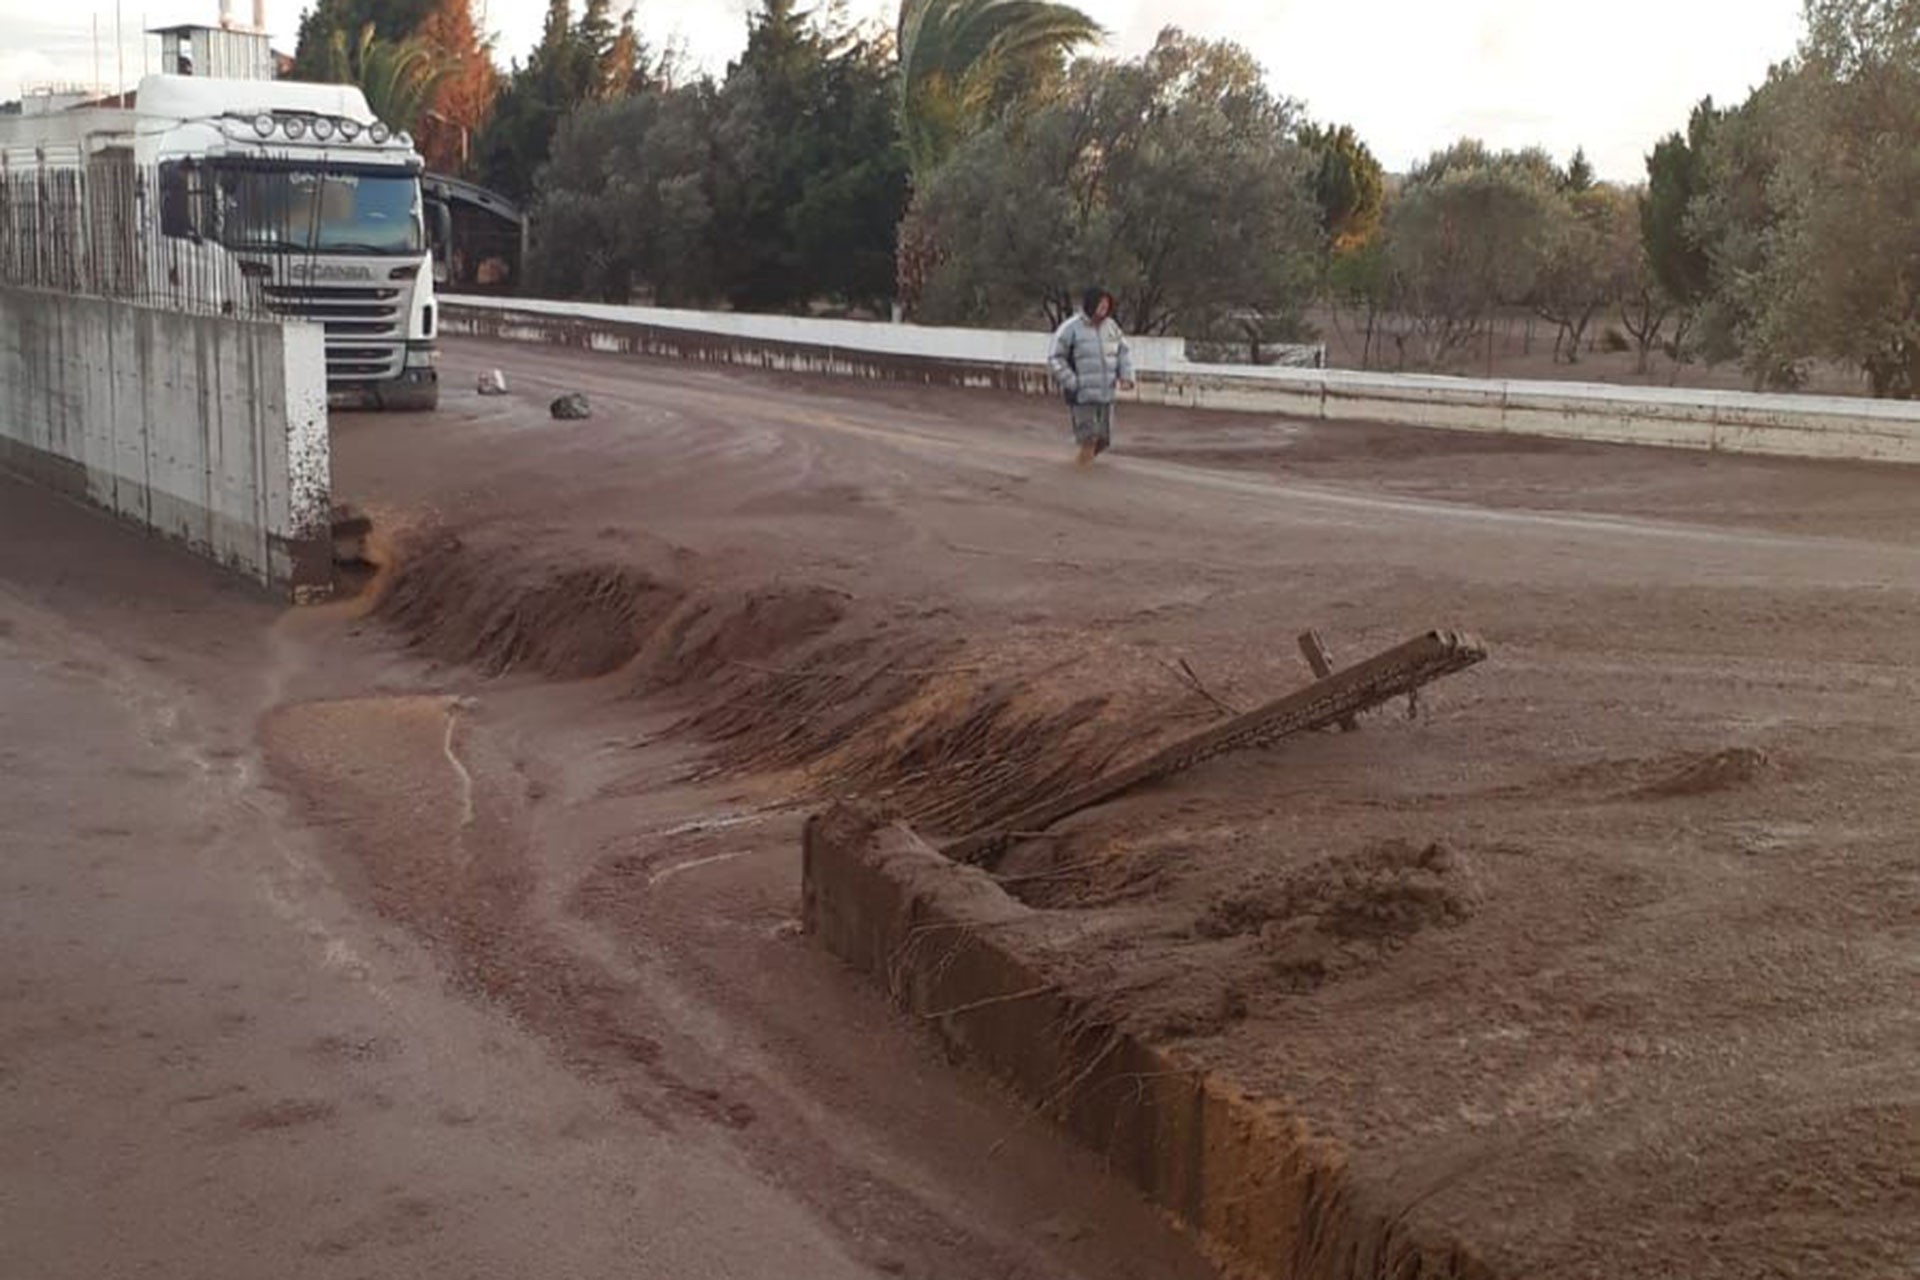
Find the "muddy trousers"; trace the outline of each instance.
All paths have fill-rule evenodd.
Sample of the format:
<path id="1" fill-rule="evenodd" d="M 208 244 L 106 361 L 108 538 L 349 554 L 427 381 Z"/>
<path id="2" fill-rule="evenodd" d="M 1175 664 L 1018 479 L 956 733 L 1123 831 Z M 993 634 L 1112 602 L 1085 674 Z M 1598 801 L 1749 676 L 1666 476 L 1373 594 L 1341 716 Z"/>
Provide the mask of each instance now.
<path id="1" fill-rule="evenodd" d="M 1082 447 L 1091 446 L 1096 454 L 1104 452 L 1111 447 L 1112 437 L 1113 405 L 1109 403 L 1077 403 L 1071 406 L 1072 429 L 1075 442 Z"/>

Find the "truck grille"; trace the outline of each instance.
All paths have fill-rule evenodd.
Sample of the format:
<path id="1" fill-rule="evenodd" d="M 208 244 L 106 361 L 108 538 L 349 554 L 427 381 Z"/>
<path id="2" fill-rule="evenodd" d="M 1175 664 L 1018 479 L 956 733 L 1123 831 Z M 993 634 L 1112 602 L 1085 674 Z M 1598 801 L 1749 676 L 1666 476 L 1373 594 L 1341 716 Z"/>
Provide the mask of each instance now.
<path id="1" fill-rule="evenodd" d="M 311 285 L 275 283 L 263 287 L 263 300 L 273 313 L 321 323 L 324 330 L 329 382 L 385 379 L 398 376 L 404 353 L 406 299 L 404 289 L 389 287 Z"/>

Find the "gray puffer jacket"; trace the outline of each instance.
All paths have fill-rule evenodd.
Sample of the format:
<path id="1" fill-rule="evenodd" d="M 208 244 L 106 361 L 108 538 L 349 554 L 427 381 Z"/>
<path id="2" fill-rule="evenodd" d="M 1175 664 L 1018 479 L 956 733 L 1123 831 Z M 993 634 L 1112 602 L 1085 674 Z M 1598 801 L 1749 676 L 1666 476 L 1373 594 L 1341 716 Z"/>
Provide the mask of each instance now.
<path id="1" fill-rule="evenodd" d="M 1116 401 L 1119 383 L 1132 381 L 1134 377 L 1130 348 L 1119 326 L 1110 318 L 1097 325 L 1084 314 L 1076 314 L 1056 331 L 1051 342 L 1049 361 L 1054 381 L 1073 403 L 1108 404 Z"/>

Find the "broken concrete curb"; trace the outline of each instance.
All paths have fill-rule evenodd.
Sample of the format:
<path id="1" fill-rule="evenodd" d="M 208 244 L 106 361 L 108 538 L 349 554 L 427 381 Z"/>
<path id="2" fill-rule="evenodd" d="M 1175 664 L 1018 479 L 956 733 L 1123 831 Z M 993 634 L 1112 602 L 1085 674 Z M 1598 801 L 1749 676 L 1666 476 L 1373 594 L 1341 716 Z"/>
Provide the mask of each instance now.
<path id="1" fill-rule="evenodd" d="M 1275 1280 L 1493 1280 L 1493 1273 L 1452 1240 L 1431 1239 L 1402 1211 L 1374 1203 L 1352 1182 L 1346 1153 L 1275 1103 L 1253 1099 L 1172 1051 L 1144 1043 L 1076 994 L 1049 942 L 1047 916 L 1012 899 L 984 871 L 952 862 L 909 830 L 843 806 L 809 818 L 803 838 L 803 918 L 807 931 L 852 967 L 883 982 L 894 1004 L 933 1029 L 950 1049 L 993 1075 L 1108 1161 L 1110 1166 L 1168 1212 L 1232 1272 Z"/>

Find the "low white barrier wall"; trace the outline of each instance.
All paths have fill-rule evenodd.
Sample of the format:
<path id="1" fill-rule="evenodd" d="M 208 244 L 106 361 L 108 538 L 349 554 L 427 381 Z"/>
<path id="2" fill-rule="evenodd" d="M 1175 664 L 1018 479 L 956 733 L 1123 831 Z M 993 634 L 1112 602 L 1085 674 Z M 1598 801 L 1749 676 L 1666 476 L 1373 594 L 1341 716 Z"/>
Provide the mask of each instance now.
<path id="1" fill-rule="evenodd" d="M 1628 387 L 1574 382 L 1512 381 L 1335 370 L 1198 365 L 1187 360 L 1184 339 L 1133 338 L 1140 402 L 1334 421 L 1374 422 L 1588 441 L 1801 457 L 1920 463 L 1920 404 L 1866 399 Z M 1051 394 L 1044 333 L 956 329 L 538 300 L 455 297 L 443 299 L 444 332 L 796 371 Z"/>
<path id="2" fill-rule="evenodd" d="M 326 594 L 332 578 L 330 463 L 322 334 L 317 326 L 180 314 L 119 301 L 0 287 L 0 466 L 79 497 L 299 599 Z"/>
<path id="3" fill-rule="evenodd" d="M 483 313 L 512 313 L 531 326 L 542 320 L 581 321 L 593 327 L 649 329 L 690 340 L 720 339 L 735 347 L 807 348 L 844 353 L 847 357 L 872 356 L 969 364 L 1044 367 L 1046 341 L 1035 333 L 956 328 L 938 328 L 868 322 L 514 298 L 448 297 L 442 300 L 466 314 L 449 313 L 447 320 L 477 320 Z M 1167 370 L 1186 361 L 1185 339 L 1138 338 L 1130 340 L 1140 372 Z"/>

